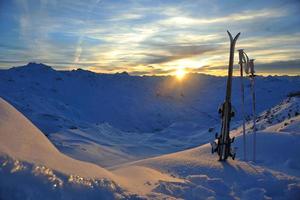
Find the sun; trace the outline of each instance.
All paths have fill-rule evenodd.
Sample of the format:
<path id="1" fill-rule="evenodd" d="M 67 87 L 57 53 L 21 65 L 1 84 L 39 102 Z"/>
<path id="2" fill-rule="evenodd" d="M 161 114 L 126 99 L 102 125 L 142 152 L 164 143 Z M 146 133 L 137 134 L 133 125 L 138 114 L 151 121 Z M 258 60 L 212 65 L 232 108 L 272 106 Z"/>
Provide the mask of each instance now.
<path id="1" fill-rule="evenodd" d="M 186 74 L 186 70 L 185 72 L 184 68 L 180 68 L 176 70 L 178 71 L 175 72 L 176 77 L 178 80 L 182 80 Z"/>

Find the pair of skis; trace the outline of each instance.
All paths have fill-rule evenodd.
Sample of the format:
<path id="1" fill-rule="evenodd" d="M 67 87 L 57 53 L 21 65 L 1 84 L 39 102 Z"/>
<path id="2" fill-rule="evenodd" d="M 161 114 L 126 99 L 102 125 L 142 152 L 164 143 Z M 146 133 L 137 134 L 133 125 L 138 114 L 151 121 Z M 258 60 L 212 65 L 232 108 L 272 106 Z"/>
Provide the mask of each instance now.
<path id="1" fill-rule="evenodd" d="M 229 156 L 235 159 L 236 153 L 236 149 L 231 147 L 231 145 L 234 141 L 235 138 L 230 138 L 230 123 L 231 119 L 234 115 L 231 103 L 232 78 L 233 71 L 234 53 L 235 45 L 240 33 L 239 33 L 233 38 L 230 32 L 227 30 L 230 40 L 230 51 L 228 72 L 225 101 L 219 109 L 219 113 L 221 116 L 222 122 L 221 127 L 221 131 L 220 135 L 216 135 L 217 142 L 211 142 L 212 149 L 212 153 L 218 152 L 220 162 L 221 161 L 225 161 Z M 246 161 L 246 140 L 245 131 L 244 94 L 243 71 L 243 64 L 246 64 L 245 72 L 249 75 L 251 82 L 251 89 L 253 105 L 253 134 L 254 138 L 253 143 L 253 161 L 257 160 L 256 159 L 256 108 L 254 82 L 255 73 L 254 68 L 254 59 L 249 59 L 246 53 L 241 48 L 239 51 L 239 58 L 241 81 L 242 103 L 243 127 L 243 132 L 244 154 L 244 158 Z"/>
<path id="2" fill-rule="evenodd" d="M 239 33 L 233 38 L 230 32 L 228 31 L 226 32 L 228 33 L 230 40 L 230 51 L 229 62 L 228 73 L 226 89 L 226 95 L 225 100 L 220 109 L 219 110 L 220 115 L 222 120 L 221 133 L 220 135 L 216 135 L 217 142 L 215 142 L 215 141 L 211 143 L 212 149 L 212 153 L 213 153 L 217 152 L 219 156 L 219 160 L 222 161 L 226 161 L 229 156 L 233 159 L 235 159 L 235 155 L 236 155 L 235 149 L 230 146 L 234 142 L 234 138 L 230 138 L 229 134 L 230 132 L 230 123 L 231 119 L 234 115 L 234 114 L 231 103 L 232 80 L 233 69 L 234 57 L 235 45 L 240 33 Z"/>

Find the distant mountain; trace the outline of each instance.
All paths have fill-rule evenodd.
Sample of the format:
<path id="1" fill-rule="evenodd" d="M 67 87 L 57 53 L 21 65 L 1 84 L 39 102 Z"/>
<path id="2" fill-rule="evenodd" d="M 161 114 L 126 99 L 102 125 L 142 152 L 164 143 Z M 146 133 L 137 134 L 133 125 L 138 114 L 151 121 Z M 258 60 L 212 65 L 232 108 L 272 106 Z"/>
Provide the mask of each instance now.
<path id="1" fill-rule="evenodd" d="M 29 62 L 27 65 L 16 67 L 12 67 L 11 70 L 25 70 L 23 69 L 28 70 L 52 70 L 54 69 L 50 66 L 46 65 L 42 63 Z"/>
<path id="2" fill-rule="evenodd" d="M 151 132 L 164 129 L 173 123 L 182 121 L 193 122 L 209 126 L 218 122 L 217 108 L 223 101 L 225 93 L 225 86 L 226 78 L 199 74 L 190 75 L 181 83 L 172 77 L 144 77 L 124 75 L 124 73 L 112 75 L 108 74 L 99 74 L 84 70 L 57 71 L 44 64 L 30 63 L 23 66 L 0 71 L 0 95 L 19 109 L 40 128 L 48 134 L 64 128 L 73 126 L 78 121 L 93 123 L 108 123 L 115 127 L 125 131 L 144 131 Z M 256 86 L 258 112 L 262 111 L 280 102 L 288 93 L 297 91 L 300 85 L 300 77 L 274 76 L 270 77 L 257 77 Z M 240 105 L 240 91 L 239 78 L 234 78 L 233 85 L 233 104 L 237 110 Z M 246 93 L 247 111 L 250 112 L 250 104 L 249 83 L 246 83 Z M 241 112 L 237 112 L 238 117 Z"/>

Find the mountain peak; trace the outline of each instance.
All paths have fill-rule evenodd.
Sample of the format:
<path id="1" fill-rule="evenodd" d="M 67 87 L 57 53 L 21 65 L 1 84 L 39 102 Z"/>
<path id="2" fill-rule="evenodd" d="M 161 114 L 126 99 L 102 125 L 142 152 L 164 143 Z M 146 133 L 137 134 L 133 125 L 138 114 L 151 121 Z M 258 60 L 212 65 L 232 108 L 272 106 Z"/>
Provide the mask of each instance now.
<path id="1" fill-rule="evenodd" d="M 30 62 L 28 64 L 23 67 L 27 67 L 33 69 L 48 69 L 49 71 L 49 69 L 53 70 L 51 67 L 42 63 Z"/>
<path id="2" fill-rule="evenodd" d="M 130 76 L 128 72 L 126 71 L 122 71 L 124 72 L 119 72 L 115 73 L 116 75 L 125 76 Z"/>
<path id="3" fill-rule="evenodd" d="M 14 70 L 19 71 L 33 71 L 31 72 L 37 71 L 35 72 L 44 71 L 54 71 L 54 69 L 50 66 L 44 64 L 42 63 L 30 62 L 26 65 L 16 67 L 12 67 L 11 70 L 16 71 Z"/>

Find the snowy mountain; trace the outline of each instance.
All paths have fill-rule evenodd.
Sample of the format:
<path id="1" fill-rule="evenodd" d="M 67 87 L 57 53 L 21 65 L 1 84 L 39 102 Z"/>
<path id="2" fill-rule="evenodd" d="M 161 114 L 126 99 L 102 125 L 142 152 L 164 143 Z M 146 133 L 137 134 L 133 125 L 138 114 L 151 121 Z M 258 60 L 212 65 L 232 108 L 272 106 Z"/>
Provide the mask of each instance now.
<path id="1" fill-rule="evenodd" d="M 223 102 L 226 78 L 199 74 L 190 74 L 181 82 L 170 76 L 161 77 L 149 76 L 131 76 L 126 73 L 112 74 L 99 74 L 79 69 L 70 71 L 57 71 L 44 64 L 31 63 L 27 65 L 6 70 L 0 70 L 0 96 L 18 109 L 40 129 L 60 151 L 74 158 L 95 163 L 103 167 L 107 167 L 131 161 L 178 151 L 201 145 L 211 140 L 215 132 L 219 131 L 220 120 L 217 111 L 218 106 Z M 299 91 L 300 77 L 290 77 L 286 76 L 276 77 L 256 77 L 257 111 L 261 112 L 274 106 L 284 99 L 289 93 Z M 233 104 L 235 108 L 240 108 L 240 97 L 239 78 L 233 78 Z M 246 81 L 246 94 L 247 115 L 251 114 L 250 108 L 251 98 L 249 90 L 249 82 Z M 240 112 L 237 112 L 233 127 L 240 125 Z M 211 135 L 207 133 L 209 129 L 213 130 Z"/>
<path id="2" fill-rule="evenodd" d="M 218 106 L 224 99 L 225 77 L 218 77 L 201 74 L 191 74 L 182 83 L 172 77 L 147 77 L 131 76 L 126 73 L 116 74 L 98 74 L 80 69 L 69 71 L 56 71 L 49 66 L 42 64 L 31 63 L 27 65 L 0 71 L 1 88 L 0 93 L 2 97 L 6 99 L 19 109 L 44 131 L 49 134 L 63 128 L 76 126 L 76 121 L 80 121 L 97 124 L 108 123 L 114 127 L 124 131 L 154 132 L 169 127 L 173 122 L 184 121 L 202 123 L 204 118 L 207 125 L 216 123 L 219 119 L 216 111 Z M 258 111 L 262 111 L 279 103 L 288 93 L 298 91 L 300 84 L 300 76 L 296 77 L 257 77 L 257 91 Z M 239 78 L 234 78 L 233 105 L 239 107 Z M 245 102 L 249 102 L 251 97 L 248 95 Z"/>
<path id="3" fill-rule="evenodd" d="M 75 160 L 61 154 L 35 126 L 18 111 L 1 98 L 0 102 L 0 199 L 125 199 L 137 199 L 141 198 L 152 199 L 298 199 L 300 192 L 300 157 L 298 149 L 300 142 L 299 126 L 300 118 L 292 108 L 299 108 L 300 102 L 300 97 L 293 97 L 287 99 L 277 106 L 265 112 L 259 117 L 258 122 L 264 128 L 257 133 L 257 162 L 246 162 L 239 159 L 234 161 L 229 159 L 226 163 L 217 161 L 217 155 L 212 155 L 209 144 L 179 152 L 114 166 L 107 170 L 92 164 Z M 241 136 L 238 129 L 231 133 L 236 135 L 235 145 L 242 149 Z M 247 135 L 247 141 L 251 142 L 252 135 L 249 131 Z M 272 118 L 275 122 L 271 124 L 266 119 Z M 265 113 L 272 113 L 273 115 L 268 114 L 266 118 L 262 117 Z M 282 113 L 287 113 L 286 118 L 282 118 Z M 251 144 L 248 151 L 251 152 Z"/>

